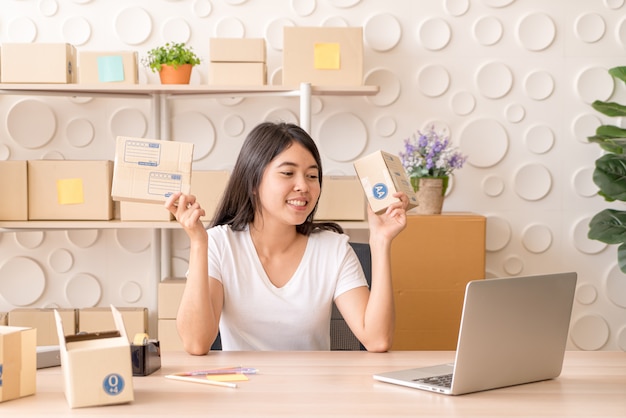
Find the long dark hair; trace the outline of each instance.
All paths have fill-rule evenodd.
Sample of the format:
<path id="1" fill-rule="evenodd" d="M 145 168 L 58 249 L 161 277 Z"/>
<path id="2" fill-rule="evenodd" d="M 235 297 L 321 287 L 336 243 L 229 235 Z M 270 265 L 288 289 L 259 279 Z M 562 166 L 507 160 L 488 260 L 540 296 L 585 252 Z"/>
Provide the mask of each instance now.
<path id="1" fill-rule="evenodd" d="M 300 127 L 295 124 L 264 122 L 255 127 L 248 135 L 243 144 L 223 196 L 218 206 L 211 226 L 222 225 L 229 225 L 234 230 L 243 230 L 252 222 L 260 204 L 260 198 L 257 193 L 265 168 L 275 157 L 294 143 L 298 143 L 307 149 L 313 156 L 319 169 L 319 181 L 321 190 L 323 173 L 319 151 L 313 139 Z M 317 206 L 317 201 L 315 207 L 304 222 L 296 227 L 297 232 L 307 236 L 315 230 L 331 230 L 339 233 L 343 233 L 342 227 L 335 223 L 313 221 Z"/>

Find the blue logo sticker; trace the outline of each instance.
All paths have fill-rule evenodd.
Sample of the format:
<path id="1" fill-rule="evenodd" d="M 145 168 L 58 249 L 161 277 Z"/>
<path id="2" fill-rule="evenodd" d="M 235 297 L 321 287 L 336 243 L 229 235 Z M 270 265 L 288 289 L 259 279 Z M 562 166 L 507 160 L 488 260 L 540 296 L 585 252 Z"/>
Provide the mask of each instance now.
<path id="1" fill-rule="evenodd" d="M 123 377 L 118 374 L 114 373 L 106 376 L 103 381 L 103 388 L 105 392 L 110 395 L 115 396 L 123 392 L 125 384 Z"/>
<path id="2" fill-rule="evenodd" d="M 374 185 L 372 189 L 373 195 L 375 199 L 380 200 L 385 199 L 388 195 L 389 191 L 387 186 L 383 183 L 378 183 Z"/>

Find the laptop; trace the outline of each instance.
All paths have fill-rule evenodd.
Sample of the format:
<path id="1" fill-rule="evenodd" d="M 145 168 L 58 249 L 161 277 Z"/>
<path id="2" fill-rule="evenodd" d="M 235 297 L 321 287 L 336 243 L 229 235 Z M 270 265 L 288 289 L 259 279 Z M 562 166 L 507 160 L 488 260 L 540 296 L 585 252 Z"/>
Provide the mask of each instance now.
<path id="1" fill-rule="evenodd" d="M 577 274 L 573 272 L 471 281 L 467 284 L 454 364 L 453 363 L 373 374 L 373 378 L 379 381 L 450 395 L 458 395 L 550 379 L 560 376 L 566 345 L 577 278 Z"/>

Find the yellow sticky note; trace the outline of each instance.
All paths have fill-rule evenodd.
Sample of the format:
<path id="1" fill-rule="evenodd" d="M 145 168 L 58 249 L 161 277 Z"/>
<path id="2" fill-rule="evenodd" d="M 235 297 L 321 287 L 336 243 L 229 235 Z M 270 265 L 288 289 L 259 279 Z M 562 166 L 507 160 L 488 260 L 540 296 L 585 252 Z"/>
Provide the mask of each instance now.
<path id="1" fill-rule="evenodd" d="M 337 43 L 316 43 L 314 47 L 314 68 L 322 70 L 336 70 L 340 69 L 340 45 Z"/>
<path id="2" fill-rule="evenodd" d="M 207 379 L 216 381 L 225 382 L 241 381 L 245 381 L 249 380 L 247 376 L 245 374 L 237 373 L 232 373 L 234 374 L 212 375 L 207 375 Z"/>
<path id="3" fill-rule="evenodd" d="M 73 178 L 69 179 L 61 179 L 57 180 L 57 195 L 58 203 L 62 205 L 75 204 L 80 204 L 84 203 L 84 198 L 83 183 L 82 178 Z"/>

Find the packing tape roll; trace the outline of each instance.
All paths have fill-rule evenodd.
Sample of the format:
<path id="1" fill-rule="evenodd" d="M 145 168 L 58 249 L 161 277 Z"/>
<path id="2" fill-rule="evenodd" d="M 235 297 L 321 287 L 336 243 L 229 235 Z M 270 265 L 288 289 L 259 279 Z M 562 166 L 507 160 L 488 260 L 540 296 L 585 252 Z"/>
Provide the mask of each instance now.
<path id="1" fill-rule="evenodd" d="M 147 333 L 136 333 L 133 340 L 133 345 L 145 345 L 148 343 L 149 337 Z"/>

